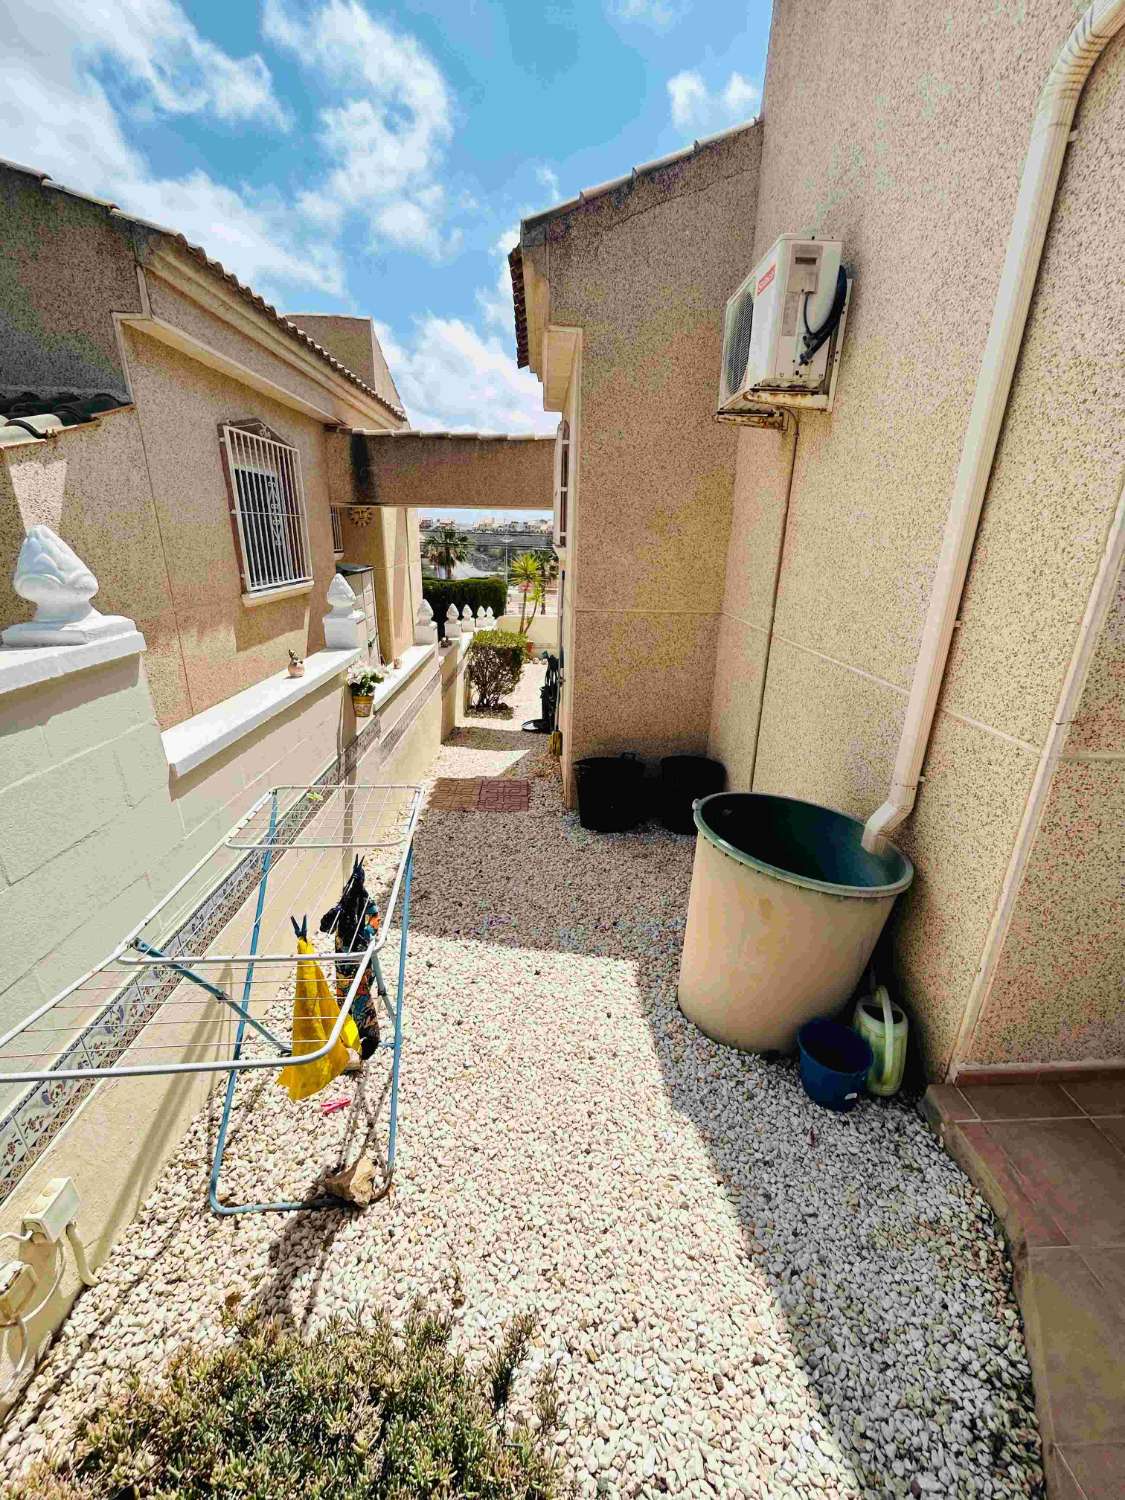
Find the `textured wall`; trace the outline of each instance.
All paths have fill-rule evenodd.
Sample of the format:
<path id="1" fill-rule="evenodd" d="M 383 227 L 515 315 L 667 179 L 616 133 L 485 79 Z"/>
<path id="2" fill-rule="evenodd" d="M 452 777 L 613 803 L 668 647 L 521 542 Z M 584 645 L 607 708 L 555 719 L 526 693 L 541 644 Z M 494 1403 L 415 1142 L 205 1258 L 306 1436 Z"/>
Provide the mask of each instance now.
<path id="1" fill-rule="evenodd" d="M 714 421 L 724 304 L 745 273 L 750 253 L 761 132 L 752 127 L 546 222 L 544 243 L 524 249 L 549 280 L 551 324 L 582 329 L 577 460 L 580 493 L 571 497 L 566 581 L 568 693 L 564 700 L 564 750 L 567 771 L 580 756 L 631 749 L 648 756 L 706 747 L 730 512 L 736 433 Z"/>
<path id="2" fill-rule="evenodd" d="M 31 618 L 32 608 L 15 594 L 10 584 L 19 550 L 29 525 L 45 522 L 55 530 L 93 570 L 100 588 L 93 602 L 100 611 L 133 617 L 146 639 L 149 680 L 161 723 L 165 728 L 192 713 L 173 597 L 137 410 L 130 408 L 106 413 L 95 423 L 62 432 L 40 443 L 30 442 L 7 448 L 0 455 L 0 621 Z"/>
<path id="3" fill-rule="evenodd" d="M 1125 921 L 1121 915 L 1125 866 L 1125 576 L 1119 576 L 1115 606 L 1102 630 L 1080 707 L 1055 777 L 993 985 L 968 1046 L 966 1058 L 970 1062 L 1109 1059 L 1125 1056 Z"/>
<path id="4" fill-rule="evenodd" d="M 415 433 L 394 437 L 366 437 L 371 499 L 388 506 L 411 506 L 429 512 L 451 507 L 551 509 L 553 491 L 553 440 L 549 438 L 510 442 L 501 438 L 448 436 Z"/>
<path id="5" fill-rule="evenodd" d="M 197 713 L 271 674 L 285 663 L 288 648 L 300 655 L 321 648 L 323 603 L 334 565 L 324 458 L 323 430 L 319 424 L 139 333 L 126 333 L 130 370 L 178 629 L 190 703 L 169 723 Z M 243 602 L 238 552 L 230 523 L 230 499 L 222 468 L 219 423 L 256 416 L 300 451 L 314 579 L 311 593 L 247 607 Z M 134 569 L 144 560 L 133 556 Z"/>
<path id="6" fill-rule="evenodd" d="M 51 185 L 42 186 L 37 175 L 0 165 L 0 387 L 17 391 L 70 389 L 106 391 L 125 397 L 126 390 L 111 312 L 139 312 L 140 300 L 133 245 L 144 240 L 144 231 L 108 216 L 103 205 L 86 200 Z"/>
<path id="7" fill-rule="evenodd" d="M 739 784 L 765 789 L 811 797 L 865 817 L 885 795 L 1037 96 L 1077 13 L 1069 0 L 939 11 L 888 0 L 863 10 L 839 0 L 777 0 L 767 69 L 764 140 L 754 256 L 787 230 L 841 238 L 856 284 L 833 415 L 802 414 L 787 515 L 788 438 L 748 431 L 741 438 L 710 740 Z M 919 875 L 894 924 L 898 980 L 920 1023 L 928 1065 L 936 1075 L 948 1064 L 1118 494 L 1125 423 L 1125 284 L 1120 275 L 1120 176 L 1112 155 L 1125 130 L 1125 38 L 1103 56 L 1081 102 L 977 544 L 917 809 L 900 835 Z M 980 1059 L 1118 1054 L 1122 1040 L 1110 1022 L 1109 963 L 1088 961 L 1104 916 L 1105 784 L 1120 767 L 1061 774 L 1043 839 L 1067 842 L 1071 864 L 1042 849 L 1026 895 L 1052 927 L 1035 952 L 1018 922 L 1008 942 L 1025 978 L 998 983 L 976 1044 Z M 1035 1008 L 1057 971 L 1043 960 L 1071 943 L 1074 961 L 1054 1016 Z M 1083 898 L 1064 894 L 1077 877 L 1102 916 L 1078 919 Z M 1093 1019 L 1076 1044 L 1075 1013 Z M 771 595 L 784 530 L 775 612 Z M 753 703 L 766 679 L 760 725 Z M 1102 678 L 1115 674 L 1108 642 Z"/>
<path id="8" fill-rule="evenodd" d="M 170 799 L 169 771 L 139 655 L 5 694 L 0 703 L 0 1032 L 5 1030 L 101 959 L 157 898 L 148 876 L 184 840 L 183 824 Z M 6 1090 L 0 1097 L 0 1109 L 10 1101 Z"/>
<path id="9" fill-rule="evenodd" d="M 386 400 L 397 407 L 401 407 L 402 402 L 376 336 L 372 320 L 367 317 L 342 315 L 293 313 L 285 315 L 350 370 L 359 376 Z"/>

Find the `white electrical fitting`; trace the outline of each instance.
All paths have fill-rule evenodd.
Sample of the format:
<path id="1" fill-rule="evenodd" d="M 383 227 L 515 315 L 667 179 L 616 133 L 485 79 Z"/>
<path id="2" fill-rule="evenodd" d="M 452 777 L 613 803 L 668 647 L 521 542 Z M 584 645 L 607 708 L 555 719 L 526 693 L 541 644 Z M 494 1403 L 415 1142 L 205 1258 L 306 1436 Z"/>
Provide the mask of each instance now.
<path id="1" fill-rule="evenodd" d="M 90 1268 L 85 1248 L 77 1231 L 78 1194 L 71 1178 L 58 1178 L 50 1181 L 22 1220 L 22 1232 L 0 1235 L 0 1240 L 15 1240 L 20 1247 L 45 1243 L 53 1246 L 51 1283 L 33 1305 L 27 1305 L 38 1289 L 40 1276 L 28 1261 L 14 1258 L 0 1266 L 0 1328 L 16 1328 L 20 1337 L 20 1349 L 11 1374 L 0 1392 L 0 1403 L 5 1402 L 27 1376 L 33 1363 L 30 1321 L 47 1305 L 61 1284 L 65 1263 L 64 1238 L 70 1246 L 79 1277 L 86 1286 L 94 1285 L 95 1278 Z"/>

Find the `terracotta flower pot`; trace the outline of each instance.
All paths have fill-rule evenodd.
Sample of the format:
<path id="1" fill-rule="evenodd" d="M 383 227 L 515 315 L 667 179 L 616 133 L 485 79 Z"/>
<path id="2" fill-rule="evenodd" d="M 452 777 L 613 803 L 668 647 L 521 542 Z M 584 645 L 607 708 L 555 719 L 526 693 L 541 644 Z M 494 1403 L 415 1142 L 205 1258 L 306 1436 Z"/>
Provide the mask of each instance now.
<path id="1" fill-rule="evenodd" d="M 353 693 L 352 698 L 354 712 L 356 717 L 369 717 L 372 711 L 373 695 Z"/>

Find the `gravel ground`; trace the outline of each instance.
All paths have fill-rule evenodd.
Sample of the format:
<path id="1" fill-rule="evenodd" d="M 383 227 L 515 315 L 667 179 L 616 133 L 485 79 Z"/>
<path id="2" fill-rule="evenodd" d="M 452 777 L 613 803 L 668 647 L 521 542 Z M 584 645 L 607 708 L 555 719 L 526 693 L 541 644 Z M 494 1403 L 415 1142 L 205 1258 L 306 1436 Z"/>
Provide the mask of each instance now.
<path id="1" fill-rule="evenodd" d="M 310 1328 L 333 1311 L 404 1310 L 416 1295 L 450 1299 L 466 1351 L 483 1351 L 514 1312 L 533 1310 L 541 1324 L 523 1393 L 544 1362 L 556 1368 L 564 1416 L 560 1453 L 581 1495 L 1039 1496 L 1043 1483 L 1027 1361 L 1002 1238 L 987 1208 L 906 1103 L 868 1102 L 846 1118 L 820 1111 L 804 1097 L 793 1065 L 746 1056 L 707 1041 L 677 1011 L 674 988 L 693 843 L 652 828 L 627 835 L 589 836 L 561 806 L 556 768 L 540 741 L 502 724 L 475 723 L 443 747 L 434 774 L 531 776 L 531 813 L 428 813 L 418 834 L 398 1162 L 392 1195 L 366 1212 L 216 1220 L 205 1209 L 206 1170 L 217 1110 L 201 1114 L 93 1290 L 84 1294 L 8 1428 L 1 1462 L 14 1466 L 66 1438 L 72 1423 L 137 1368 L 151 1371 L 183 1339 L 223 1339 L 223 1308 L 260 1306 Z M 355 1096 L 351 1111 L 325 1119 L 314 1104 L 294 1105 L 268 1080 L 240 1088 L 229 1190 L 306 1192 L 320 1171 L 367 1136 L 384 1142 L 383 1070 L 333 1087 Z M 528 672 L 514 722 L 532 713 L 540 672 Z"/>

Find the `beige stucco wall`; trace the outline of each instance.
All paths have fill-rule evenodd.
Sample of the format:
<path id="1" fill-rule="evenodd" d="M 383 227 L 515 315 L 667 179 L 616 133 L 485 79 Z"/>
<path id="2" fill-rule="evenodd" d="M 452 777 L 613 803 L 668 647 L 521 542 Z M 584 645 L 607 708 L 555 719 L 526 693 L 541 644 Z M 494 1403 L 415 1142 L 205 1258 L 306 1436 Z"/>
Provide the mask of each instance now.
<path id="1" fill-rule="evenodd" d="M 411 506 L 429 512 L 468 507 L 551 509 L 553 489 L 553 440 L 549 438 L 521 438 L 514 440 L 496 437 L 444 436 L 413 432 L 395 436 L 367 436 L 367 447 L 370 470 L 370 493 L 365 498 L 386 506 Z"/>
<path id="2" fill-rule="evenodd" d="M 752 127 L 523 233 L 524 262 L 549 285 L 549 324 L 581 330 L 576 402 L 579 429 L 574 456 L 581 489 L 570 501 L 565 598 L 564 770 L 568 783 L 576 757 L 632 749 L 644 756 L 703 749 L 707 742 L 737 435 L 714 421 L 723 309 L 749 262 L 761 132 Z"/>
<path id="3" fill-rule="evenodd" d="M 336 314 L 315 314 L 289 313 L 287 317 L 354 373 L 358 375 L 386 401 L 401 409 L 402 403 L 370 318 Z"/>
<path id="4" fill-rule="evenodd" d="M 342 561 L 368 565 L 373 568 L 380 643 L 384 659 L 391 660 L 413 643 L 416 610 L 421 600 L 421 568 L 417 516 L 416 511 L 365 507 L 340 512 L 344 547 Z"/>
<path id="5" fill-rule="evenodd" d="M 322 604 L 334 567 L 322 427 L 316 422 L 131 329 L 126 335 L 129 364 L 172 593 L 192 713 L 197 713 L 284 666 L 288 648 L 301 655 L 322 646 Z M 222 466 L 219 423 L 257 416 L 300 453 L 314 584 L 307 594 L 248 606 L 243 602 L 239 558 L 229 516 L 230 498 Z"/>
<path id="6" fill-rule="evenodd" d="M 136 312 L 141 307 L 134 256 L 148 238 L 139 227 L 107 215 L 103 207 L 39 181 L 35 175 L 0 164 L 0 223 L 4 228 L 0 252 L 0 389 L 99 390 L 125 396 L 127 389 L 109 311 Z"/>
<path id="7" fill-rule="evenodd" d="M 140 420 L 135 407 L 105 413 L 98 421 L 48 437 L 0 450 L 0 622 L 31 618 L 32 608 L 15 594 L 10 582 L 27 527 L 40 522 L 51 526 L 92 569 L 100 585 L 93 604 L 104 613 L 119 613 L 135 619 L 148 644 L 147 662 L 150 685 L 162 724 L 174 723 L 193 712 L 158 508 L 154 501 Z"/>
<path id="8" fill-rule="evenodd" d="M 777 0 L 767 70 L 761 176 L 751 264 L 785 230 L 839 237 L 856 282 L 833 414 L 802 414 L 787 518 L 785 502 L 792 436 L 746 430 L 741 437 L 709 739 L 737 785 L 784 792 L 823 801 L 865 818 L 885 794 L 1037 95 L 1076 15 L 1068 0 L 940 12 L 886 3 L 867 14 L 858 46 L 853 7 Z M 988 496 L 916 811 L 899 835 L 919 874 L 893 925 L 897 981 L 917 1020 L 930 1072 L 946 1071 L 1119 492 L 1125 425 L 1125 285 L 1120 276 L 1119 175 L 1112 160 L 1125 128 L 1125 39 L 1119 38 L 1099 63 L 1081 102 Z M 973 1049 L 979 1061 L 1120 1055 L 1120 932 L 1108 926 L 1107 869 L 1121 849 L 1109 805 L 1121 771 L 1121 740 L 1094 766 L 1063 765 L 1002 965 Z M 1120 672 L 1119 641 L 1100 667 L 1106 681 Z M 784 532 L 775 614 L 771 594 Z"/>
<path id="9" fill-rule="evenodd" d="M 20 443 L 0 451 L 0 626 L 29 617 L 31 610 L 8 583 L 27 527 L 45 521 L 73 546 L 99 579 L 98 608 L 135 618 L 148 642 L 147 668 L 161 726 L 176 724 L 277 671 L 290 649 L 303 656 L 322 646 L 323 597 L 333 570 L 324 426 L 354 420 L 376 426 L 397 420 L 208 268 L 161 235 L 111 213 L 107 205 L 40 182 L 33 173 L 0 167 L 0 200 L 5 227 L 0 277 L 0 387 L 48 393 L 68 386 L 109 391 L 134 404 L 41 442 Z M 219 422 L 256 416 L 299 449 L 304 480 L 314 580 L 307 595 L 245 605 L 220 453 Z M 400 619 L 409 604 L 409 568 L 382 580 L 384 608 L 397 612 L 390 631 L 402 645 L 410 642 Z M 367 363 L 386 373 L 366 319 L 347 320 L 368 329 Z M 400 524 L 416 536 L 416 516 Z M 146 325 L 117 325 L 118 314 Z"/>
<path id="10" fill-rule="evenodd" d="M 995 978 L 965 1050 L 965 1062 L 1114 1059 L 1125 1056 L 1125 922 L 1122 911 L 1125 829 L 1125 574 L 1118 579 L 1116 603 L 1100 635 L 1081 704 L 1053 782 Z"/>
<path id="11" fill-rule="evenodd" d="M 135 618 L 148 643 L 147 668 L 161 726 L 170 727 L 268 676 L 286 662 L 288 649 L 305 656 L 323 646 L 324 597 L 334 569 L 325 430 L 319 422 L 130 327 L 122 335 L 136 406 L 107 414 L 92 424 L 0 450 L 0 621 L 30 618 L 31 608 L 10 589 L 11 572 L 28 525 L 46 521 L 75 549 L 99 579 L 98 608 Z M 314 581 L 307 593 L 248 606 L 243 600 L 239 556 L 230 520 L 230 500 L 221 459 L 220 422 L 257 416 L 300 453 Z M 381 630 L 398 653 L 413 640 L 413 600 L 421 597 L 416 511 L 388 511 L 371 531 L 345 548 L 346 559 L 374 565 Z M 198 330 L 217 340 L 216 328 L 200 323 Z"/>
<path id="12" fill-rule="evenodd" d="M 169 775 L 140 657 L 133 657 L 4 696 L 0 763 L 0 1029 L 5 1029 L 96 963 L 272 784 L 312 781 L 360 729 L 339 681 L 328 682 L 184 778 Z M 216 1078 L 204 1074 L 190 1079 L 147 1078 L 98 1084 L 0 1207 L 0 1232 L 18 1231 L 23 1214 L 52 1177 L 71 1176 L 80 1194 L 79 1227 L 96 1267 L 129 1224 Z M 379 711 L 378 733 L 358 764 L 356 778 L 395 783 L 419 781 L 428 773 L 441 740 L 443 717 L 456 718 L 457 675 L 444 682 L 441 666 L 431 656 Z M 61 1288 L 32 1325 L 32 1341 L 37 1347 L 64 1318 L 80 1286 L 68 1254 Z M 184 1058 L 213 1056 L 222 1027 L 193 1013 L 181 1036 Z M 0 1387 L 20 1349 L 14 1334 L 0 1337 Z M 41 1274 L 48 1273 L 47 1257 L 33 1247 L 26 1252 Z M 25 1086 L 0 1087 L 1 1111 Z M 283 899 L 272 913 L 273 922 L 287 923 Z M 163 1021 L 159 1040 L 170 1039 Z"/>

